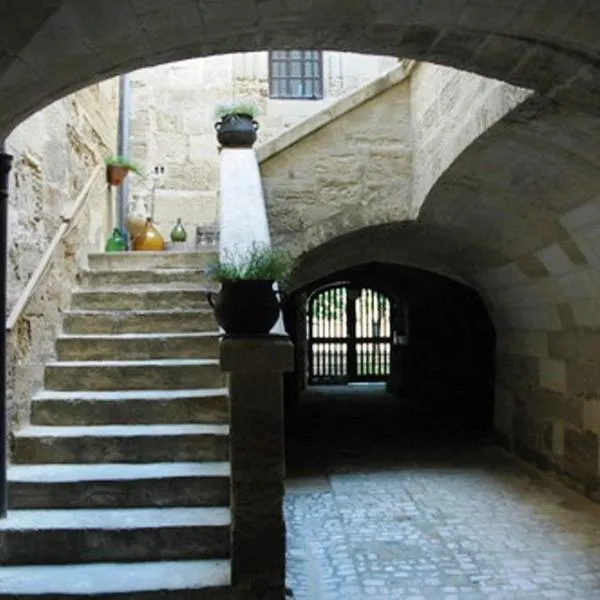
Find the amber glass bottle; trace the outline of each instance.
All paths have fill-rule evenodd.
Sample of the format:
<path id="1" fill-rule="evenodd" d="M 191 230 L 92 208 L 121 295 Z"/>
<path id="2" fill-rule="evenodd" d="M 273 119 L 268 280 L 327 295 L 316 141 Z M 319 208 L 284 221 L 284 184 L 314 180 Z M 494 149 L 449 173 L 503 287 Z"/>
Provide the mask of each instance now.
<path id="1" fill-rule="evenodd" d="M 153 223 L 152 218 L 147 217 L 145 226 L 138 236 L 135 237 L 133 241 L 133 249 L 136 251 L 164 251 L 166 248 L 165 240 Z"/>

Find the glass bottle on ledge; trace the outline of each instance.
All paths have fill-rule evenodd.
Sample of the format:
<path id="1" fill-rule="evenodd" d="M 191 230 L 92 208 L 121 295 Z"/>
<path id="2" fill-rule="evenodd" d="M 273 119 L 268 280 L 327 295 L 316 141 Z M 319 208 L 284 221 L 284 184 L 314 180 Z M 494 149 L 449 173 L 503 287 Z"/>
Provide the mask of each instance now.
<path id="1" fill-rule="evenodd" d="M 166 244 L 164 239 L 154 224 L 152 218 L 148 217 L 146 220 L 146 224 L 140 234 L 133 239 L 133 251 L 162 251 L 166 250 Z"/>
<path id="2" fill-rule="evenodd" d="M 176 224 L 172 230 L 170 235 L 172 244 L 172 249 L 177 250 L 182 250 L 186 249 L 187 233 L 183 226 L 181 218 L 178 218 Z"/>
<path id="3" fill-rule="evenodd" d="M 105 247 L 105 252 L 124 252 L 127 248 L 127 242 L 125 238 L 119 229 L 115 228 L 111 236 L 107 241 Z"/>

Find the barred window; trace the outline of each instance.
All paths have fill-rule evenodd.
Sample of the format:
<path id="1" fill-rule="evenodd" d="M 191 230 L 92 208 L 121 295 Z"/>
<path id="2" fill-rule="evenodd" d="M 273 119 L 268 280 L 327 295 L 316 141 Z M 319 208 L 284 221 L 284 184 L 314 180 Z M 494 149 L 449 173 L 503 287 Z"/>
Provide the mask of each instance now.
<path id="1" fill-rule="evenodd" d="M 269 52 L 269 65 L 270 97 L 282 99 L 321 99 L 323 95 L 323 83 L 322 52 L 318 50 L 279 50 Z"/>

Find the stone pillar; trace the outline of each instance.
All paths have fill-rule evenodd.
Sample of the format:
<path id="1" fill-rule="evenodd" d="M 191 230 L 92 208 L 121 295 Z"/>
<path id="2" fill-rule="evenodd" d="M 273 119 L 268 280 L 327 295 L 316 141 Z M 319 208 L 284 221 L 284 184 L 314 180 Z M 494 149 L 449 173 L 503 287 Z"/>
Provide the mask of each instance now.
<path id="1" fill-rule="evenodd" d="M 231 426 L 230 439 L 232 532 L 232 587 L 245 599 L 283 600 L 285 587 L 285 524 L 283 515 L 284 469 L 283 390 L 282 372 L 293 370 L 293 346 L 288 337 L 271 335 L 253 338 L 224 338 L 221 343 L 220 352 L 221 369 L 229 374 Z"/>

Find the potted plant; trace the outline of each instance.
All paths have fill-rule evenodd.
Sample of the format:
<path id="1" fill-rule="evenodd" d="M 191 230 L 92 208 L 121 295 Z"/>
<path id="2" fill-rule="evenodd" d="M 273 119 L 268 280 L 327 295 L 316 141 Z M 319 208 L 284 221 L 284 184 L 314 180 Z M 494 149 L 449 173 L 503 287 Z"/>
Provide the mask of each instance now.
<path id="1" fill-rule="evenodd" d="M 131 171 L 137 174 L 141 174 L 141 169 L 132 161 L 125 157 L 116 155 L 105 159 L 106 167 L 106 175 L 108 183 L 113 186 L 119 186 L 128 174 Z"/>
<path id="2" fill-rule="evenodd" d="M 284 293 L 272 289 L 275 281 L 283 282 L 291 270 L 292 262 L 285 251 L 273 249 L 268 245 L 255 243 L 246 252 L 235 254 L 225 252 L 223 258 L 208 268 L 209 278 L 222 284 L 218 296 L 211 292 L 207 292 L 207 300 L 214 311 L 217 322 L 227 335 L 238 336 L 255 336 L 268 334 L 279 318 L 280 301 L 277 296 Z"/>
<path id="3" fill-rule="evenodd" d="M 215 127 L 219 144 L 223 147 L 251 148 L 257 139 L 257 132 L 259 128 L 259 124 L 254 120 L 259 112 L 258 105 L 250 100 L 237 100 L 218 104 L 215 110 L 215 117 L 217 120 Z"/>

